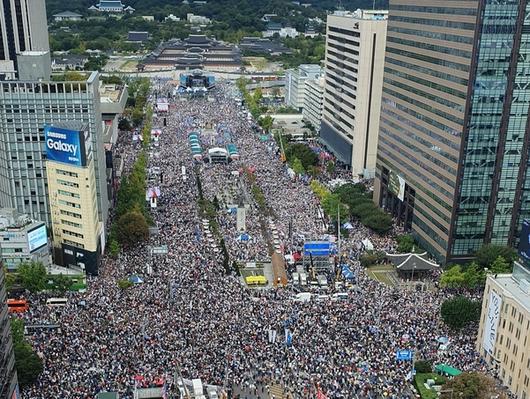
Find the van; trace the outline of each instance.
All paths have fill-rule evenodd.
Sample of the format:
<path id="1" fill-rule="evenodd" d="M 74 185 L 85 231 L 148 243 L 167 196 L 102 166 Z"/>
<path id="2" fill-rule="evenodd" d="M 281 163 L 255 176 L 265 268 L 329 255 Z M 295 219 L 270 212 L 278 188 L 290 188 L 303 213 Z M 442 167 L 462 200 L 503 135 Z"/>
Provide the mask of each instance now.
<path id="1" fill-rule="evenodd" d="M 346 293 L 340 292 L 342 293 L 336 293 L 332 295 L 332 300 L 336 301 L 343 300 L 347 300 L 348 298 L 348 294 Z"/>
<path id="2" fill-rule="evenodd" d="M 308 302 L 311 300 L 312 296 L 312 294 L 307 292 L 302 292 L 304 293 L 300 293 L 296 294 L 294 300 L 297 302 Z"/>
<path id="3" fill-rule="evenodd" d="M 299 274 L 295 272 L 293 273 L 292 274 L 293 285 L 298 285 L 300 281 L 299 278 Z"/>
<path id="4" fill-rule="evenodd" d="M 48 298 L 46 302 L 47 306 L 56 307 L 61 307 L 66 306 L 67 302 L 68 302 L 67 298 Z"/>
<path id="5" fill-rule="evenodd" d="M 320 301 L 324 302 L 322 301 L 327 301 L 331 298 L 330 297 L 329 295 L 317 295 L 316 298 L 316 300 L 320 302 Z"/>
<path id="6" fill-rule="evenodd" d="M 327 279 L 325 275 L 317 275 L 317 281 L 321 288 L 327 288 L 328 286 L 328 284 Z"/>

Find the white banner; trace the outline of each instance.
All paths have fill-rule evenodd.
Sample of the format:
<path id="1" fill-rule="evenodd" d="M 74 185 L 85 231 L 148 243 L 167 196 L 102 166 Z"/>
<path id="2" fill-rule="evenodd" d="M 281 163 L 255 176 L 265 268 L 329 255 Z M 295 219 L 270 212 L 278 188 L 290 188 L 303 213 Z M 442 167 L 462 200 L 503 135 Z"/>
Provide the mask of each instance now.
<path id="1" fill-rule="evenodd" d="M 497 334 L 500 315 L 502 300 L 500 296 L 492 290 L 490 294 L 488 309 L 484 325 L 483 342 L 483 346 L 487 353 L 494 357 L 494 350 Z"/>

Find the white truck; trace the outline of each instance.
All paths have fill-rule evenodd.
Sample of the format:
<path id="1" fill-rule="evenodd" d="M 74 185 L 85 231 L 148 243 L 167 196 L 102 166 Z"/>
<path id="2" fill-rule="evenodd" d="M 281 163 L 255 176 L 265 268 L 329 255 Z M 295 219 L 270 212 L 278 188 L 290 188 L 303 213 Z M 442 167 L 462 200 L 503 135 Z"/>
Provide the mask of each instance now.
<path id="1" fill-rule="evenodd" d="M 300 280 L 300 284 L 303 286 L 307 286 L 307 277 L 306 273 L 301 273 L 299 274 Z"/>

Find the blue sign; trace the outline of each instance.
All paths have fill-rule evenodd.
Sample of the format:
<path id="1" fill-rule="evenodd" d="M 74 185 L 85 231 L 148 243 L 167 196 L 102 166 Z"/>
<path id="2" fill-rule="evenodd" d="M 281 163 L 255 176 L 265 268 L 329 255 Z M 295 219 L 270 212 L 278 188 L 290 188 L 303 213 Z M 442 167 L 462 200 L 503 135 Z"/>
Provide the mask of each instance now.
<path id="1" fill-rule="evenodd" d="M 47 230 L 44 224 L 28 232 L 27 236 L 28 240 L 28 244 L 30 253 L 46 245 L 47 243 Z"/>
<path id="2" fill-rule="evenodd" d="M 45 138 L 47 159 L 53 161 L 78 166 L 86 166 L 86 156 L 84 136 L 84 132 L 75 130 L 65 129 L 48 125 L 45 125 Z"/>
<path id="3" fill-rule="evenodd" d="M 330 256 L 331 252 L 331 246 L 330 242 L 326 241 L 315 241 L 313 242 L 306 242 L 304 245 L 304 256 Z"/>
<path id="4" fill-rule="evenodd" d="M 409 350 L 398 350 L 396 353 L 396 359 L 399 360 L 403 360 L 407 361 L 412 360 L 413 356 L 413 351 Z"/>

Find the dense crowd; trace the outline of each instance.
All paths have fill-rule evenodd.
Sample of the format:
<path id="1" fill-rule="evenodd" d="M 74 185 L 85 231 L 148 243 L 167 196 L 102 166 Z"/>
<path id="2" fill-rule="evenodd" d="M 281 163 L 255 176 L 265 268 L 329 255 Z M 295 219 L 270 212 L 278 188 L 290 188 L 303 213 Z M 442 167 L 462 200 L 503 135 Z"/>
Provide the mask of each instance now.
<path id="1" fill-rule="evenodd" d="M 396 350 L 407 348 L 414 349 L 417 357 L 447 363 L 463 370 L 483 368 L 474 349 L 473 334 L 452 334 L 439 320 L 439 307 L 448 294 L 441 292 L 405 292 L 386 286 L 367 277 L 357 261 L 362 239 L 369 238 L 377 249 L 392 249 L 394 244 L 390 238 L 379 237 L 357 223 L 343 246 L 356 277 L 356 289 L 348 291 L 348 300 L 296 302 L 291 288 L 249 291 L 235 275 L 226 275 L 214 242 L 208 239 L 198 208 L 197 172 L 205 196 L 212 201 L 215 196 L 220 204 L 217 219 L 231 259 L 242 262 L 268 257 L 270 239 L 262 227 L 274 221 L 285 249 L 290 251 L 289 224 L 298 238 L 315 239 L 325 233 L 318 202 L 307 184 L 290 178 L 278 155 L 278 149 L 273 140 L 262 142 L 254 123 L 233 99 L 231 86 L 222 84 L 209 98 L 172 99 L 169 114 L 155 116 L 153 125 L 162 129 L 159 145 L 149 150 L 149 167 L 158 166 L 164 175 L 158 206 L 151 214 L 160 231 L 144 244 L 124 249 L 116 260 L 105 257 L 98 277 L 90 278 L 88 291 L 83 294 L 71 293 L 65 308 L 46 308 L 44 298 L 32 298 L 32 307 L 23 317 L 30 323 L 59 323 L 61 329 L 31 333 L 30 340 L 44 360 L 44 371 L 35 385 L 23 391 L 22 398 L 93 398 L 98 391 L 120 391 L 120 398 L 132 398 L 135 384 L 165 379 L 170 383 L 177 372 L 185 378 L 200 378 L 206 383 L 230 389 L 233 385 L 281 383 L 297 398 L 315 398 L 317 386 L 330 398 L 412 398 L 407 378 L 412 362 L 396 361 Z M 195 164 L 187 143 L 189 131 L 200 130 L 204 147 L 208 147 L 206 138 L 221 123 L 230 130 L 242 159 L 228 164 Z M 248 242 L 240 241 L 235 212 L 229 212 L 226 201 L 247 206 L 245 231 L 251 237 Z M 268 215 L 261 213 L 244 173 L 250 167 L 271 211 Z M 128 165 L 140 149 L 129 134 L 120 137 L 120 148 Z M 117 281 L 134 274 L 143 276 L 144 282 L 127 289 L 119 289 Z M 168 245 L 168 255 L 149 255 L 148 246 Z M 442 335 L 450 338 L 449 350 L 440 351 L 438 339 Z M 285 345 L 284 328 L 292 332 L 292 346 Z M 278 339 L 270 340 L 270 331 L 276 331 Z M 183 165 L 186 169 L 186 180 L 180 172 Z"/>

